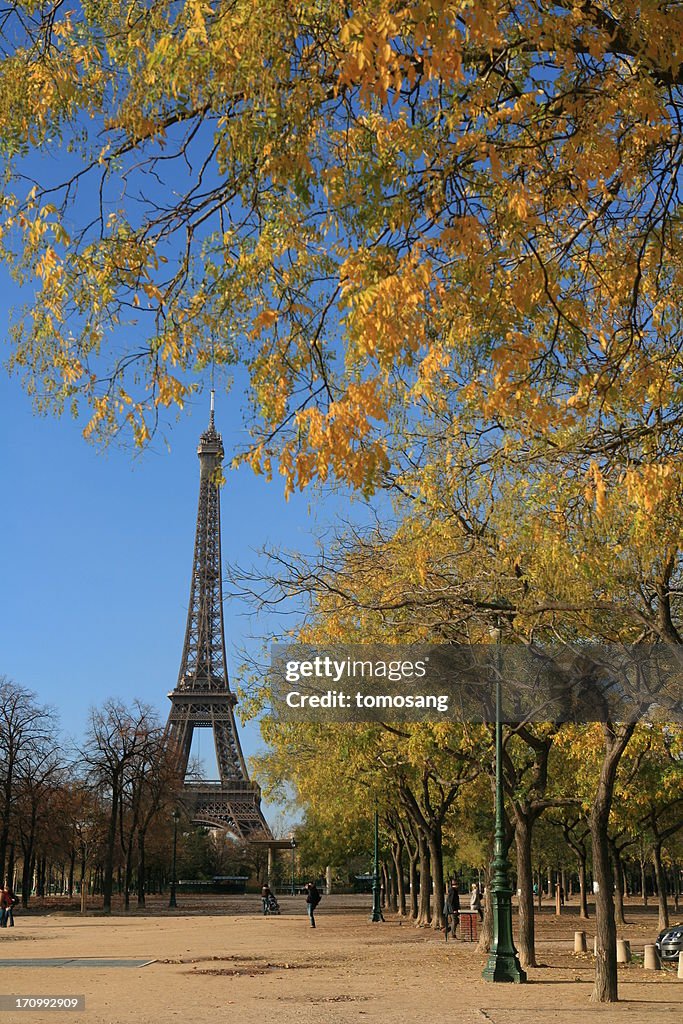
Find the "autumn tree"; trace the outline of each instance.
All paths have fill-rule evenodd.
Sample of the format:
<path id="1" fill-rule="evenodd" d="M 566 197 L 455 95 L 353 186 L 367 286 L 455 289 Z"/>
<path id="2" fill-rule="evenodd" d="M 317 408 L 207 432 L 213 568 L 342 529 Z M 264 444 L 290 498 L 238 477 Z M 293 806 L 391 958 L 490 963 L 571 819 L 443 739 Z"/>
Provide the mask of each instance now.
<path id="1" fill-rule="evenodd" d="M 521 962 L 527 966 L 536 966 L 533 892 L 532 844 L 534 826 L 544 812 L 551 808 L 570 806 L 577 801 L 566 792 L 562 793 L 549 767 L 555 737 L 559 729 L 556 725 L 521 724 L 510 728 L 503 750 L 505 779 L 509 794 L 514 826 L 519 902 L 519 950 Z"/>
<path id="2" fill-rule="evenodd" d="M 219 362 L 244 361 L 249 371 L 256 416 L 253 463 L 266 471 L 277 458 L 290 487 L 331 474 L 364 488 L 379 480 L 393 460 L 384 425 L 396 392 L 414 410 L 444 377 L 465 404 L 513 432 L 544 431 L 564 443 L 574 424 L 589 419 L 618 448 L 648 438 L 649 457 L 630 471 L 629 486 L 645 502 L 654 478 L 677 478 L 678 454 L 662 439 L 678 435 L 680 244 L 677 224 L 682 17 L 675 4 L 620 2 L 545 5 L 537 0 L 395 4 L 300 3 L 137 2 L 133 4 L 8 7 L 3 18 L 0 137 L 6 157 L 2 231 L 5 254 L 20 280 L 37 282 L 36 297 L 15 325 L 13 363 L 43 405 L 59 409 L 79 400 L 90 410 L 89 435 L 109 434 L 125 426 L 143 443 L 165 406 L 180 405 L 213 352 Z M 48 150 L 62 153 L 61 163 L 35 159 Z"/>
<path id="3" fill-rule="evenodd" d="M 610 642 L 675 639 L 679 613 L 676 583 L 680 573 L 675 507 L 666 500 L 650 513 L 649 527 L 633 529 L 635 508 L 612 494 L 603 498 L 610 510 L 595 506 L 592 488 L 587 501 L 580 475 L 553 481 L 548 466 L 524 466 L 528 476 L 521 490 L 515 478 L 496 480 L 497 498 L 485 518 L 477 515 L 476 493 L 486 495 L 491 485 L 486 479 L 476 491 L 473 476 L 459 489 L 448 487 L 449 469 L 434 469 L 423 491 L 425 503 L 408 508 L 392 535 L 375 530 L 335 552 L 327 548 L 318 565 L 308 566 L 286 556 L 287 572 L 267 579 L 263 600 L 280 601 L 289 586 L 296 594 L 307 591 L 313 596 L 316 620 L 327 638 L 428 638 L 455 643 L 485 636 L 492 616 L 504 614 L 515 627 L 510 639 L 519 644 L 546 639 L 568 643 L 586 636 Z M 633 724 L 605 723 L 601 755 L 594 730 L 576 732 L 576 771 L 586 774 L 580 753 L 585 742 L 596 756 L 584 758 L 591 811 L 592 856 L 595 872 L 604 878 L 596 897 L 600 925 L 614 920 L 610 856 L 610 820 L 619 764 L 633 730 Z M 558 802 L 558 794 L 547 794 L 549 746 L 539 734 L 538 747 L 528 766 L 537 773 L 536 794 L 522 786 L 520 807 L 525 816 Z M 609 962 L 599 962 L 597 991 L 615 998 L 616 956 L 613 927 L 600 933 Z M 521 827 L 518 855 L 525 847 Z M 523 887 L 531 894 L 530 876 Z"/>
<path id="4" fill-rule="evenodd" d="M 671 726 L 643 728 L 636 738 L 638 769 L 633 786 L 629 787 L 626 801 L 635 841 L 638 835 L 644 835 L 648 843 L 654 869 L 658 897 L 659 927 L 663 929 L 669 925 L 666 876 L 664 868 L 663 854 L 669 844 L 683 828 L 683 797 L 681 793 L 681 781 L 683 769 L 683 729 Z"/>

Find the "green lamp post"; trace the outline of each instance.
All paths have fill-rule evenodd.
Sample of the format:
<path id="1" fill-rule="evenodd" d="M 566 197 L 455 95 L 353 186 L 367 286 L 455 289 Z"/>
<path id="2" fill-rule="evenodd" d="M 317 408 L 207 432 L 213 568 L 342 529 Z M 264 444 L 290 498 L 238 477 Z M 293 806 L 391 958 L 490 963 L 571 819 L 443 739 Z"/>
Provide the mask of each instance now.
<path id="1" fill-rule="evenodd" d="M 291 852 L 291 895 L 294 896 L 295 894 L 295 856 L 296 842 L 294 836 L 291 836 L 290 840 Z"/>
<path id="2" fill-rule="evenodd" d="M 375 809 L 374 816 L 374 850 L 373 883 L 372 887 L 373 901 L 371 922 L 375 923 L 384 921 L 381 909 L 380 875 L 379 866 L 379 821 L 377 808 Z"/>
<path id="3" fill-rule="evenodd" d="M 501 718 L 502 707 L 501 662 L 500 647 L 501 629 L 497 626 L 489 631 L 497 646 L 495 744 L 495 817 L 494 854 L 491 866 L 491 881 L 490 892 L 493 923 L 493 941 L 482 977 L 486 981 L 522 983 L 527 981 L 527 977 L 519 962 L 517 951 L 514 945 L 512 929 L 512 890 L 509 879 L 510 869 L 504 823 L 504 798 L 502 765 L 503 759 L 502 727 Z"/>

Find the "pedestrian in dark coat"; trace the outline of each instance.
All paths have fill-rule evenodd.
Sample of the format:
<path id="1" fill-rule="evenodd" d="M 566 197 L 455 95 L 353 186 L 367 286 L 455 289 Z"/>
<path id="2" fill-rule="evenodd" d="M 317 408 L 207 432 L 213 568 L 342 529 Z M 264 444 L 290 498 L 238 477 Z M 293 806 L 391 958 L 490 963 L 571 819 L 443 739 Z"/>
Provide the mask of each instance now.
<path id="1" fill-rule="evenodd" d="M 460 900 L 459 891 L 455 880 L 452 880 L 444 902 L 444 915 L 446 919 L 446 928 L 450 930 L 455 939 L 457 936 L 457 930 L 459 922 Z"/>
<path id="2" fill-rule="evenodd" d="M 321 899 L 321 895 L 314 882 L 309 882 L 307 885 L 307 892 L 306 896 L 307 912 L 310 919 L 311 927 L 316 928 L 314 913 Z"/>

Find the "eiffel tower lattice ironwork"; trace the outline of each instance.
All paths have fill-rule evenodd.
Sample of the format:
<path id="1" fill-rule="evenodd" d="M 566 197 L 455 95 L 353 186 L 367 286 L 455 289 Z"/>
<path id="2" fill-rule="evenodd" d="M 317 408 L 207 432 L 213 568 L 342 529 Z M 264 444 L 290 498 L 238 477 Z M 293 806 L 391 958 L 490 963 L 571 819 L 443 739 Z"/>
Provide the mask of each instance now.
<path id="1" fill-rule="evenodd" d="M 211 827 L 225 828 L 242 838 L 273 838 L 260 806 L 260 788 L 249 778 L 238 735 L 234 713 L 236 698 L 229 687 L 224 628 L 221 568 L 220 489 L 214 479 L 224 454 L 221 436 L 214 426 L 214 397 L 212 392 L 209 428 L 201 435 L 198 450 L 200 465 L 200 487 L 190 599 L 182 658 L 177 685 L 169 695 L 171 706 L 167 728 L 169 739 L 177 751 L 179 771 L 183 777 L 182 800 L 193 822 Z M 187 774 L 194 730 L 200 728 L 213 730 L 219 780 L 189 780 Z"/>

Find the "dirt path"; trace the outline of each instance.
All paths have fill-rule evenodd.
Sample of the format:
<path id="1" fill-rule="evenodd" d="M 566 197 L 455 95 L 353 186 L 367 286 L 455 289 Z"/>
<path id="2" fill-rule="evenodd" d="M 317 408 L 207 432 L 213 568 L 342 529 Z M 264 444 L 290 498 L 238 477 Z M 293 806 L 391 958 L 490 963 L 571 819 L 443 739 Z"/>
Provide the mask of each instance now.
<path id="1" fill-rule="evenodd" d="M 282 898 L 283 916 L 265 918 L 249 911 L 260 903 L 256 897 L 235 904 L 236 915 L 202 913 L 200 905 L 189 903 L 175 915 L 82 918 L 57 912 L 47 916 L 17 915 L 17 927 L 0 934 L 0 958 L 95 957 L 156 960 L 145 968 L 3 967 L 0 991 L 6 994 L 86 995 L 86 1011 L 66 1018 L 91 1024 L 160 1024 L 175 1020 L 202 1022 L 239 1020 L 241 1024 L 371 1024 L 428 1022 L 456 1024 L 518 1024 L 531 1014 L 536 1024 L 617 1024 L 667 1024 L 681 1016 L 683 984 L 673 973 L 651 974 L 632 964 L 621 969 L 620 992 L 623 1001 L 613 1006 L 593 1006 L 589 1001 L 593 977 L 592 957 L 574 957 L 569 944 L 579 921 L 569 916 L 557 920 L 547 914 L 539 919 L 541 960 L 549 966 L 530 971 L 527 986 L 489 985 L 480 979 L 484 959 L 469 943 L 445 943 L 442 935 L 391 920 L 375 926 L 367 922 L 366 898 L 324 897 L 315 931 L 302 913 L 302 899 Z M 656 933 L 655 917 L 642 914 L 624 935 L 637 942 Z M 10 1012 L 3 1020 L 54 1021 L 54 1012 Z M 592 941 L 591 922 L 584 926 Z"/>

